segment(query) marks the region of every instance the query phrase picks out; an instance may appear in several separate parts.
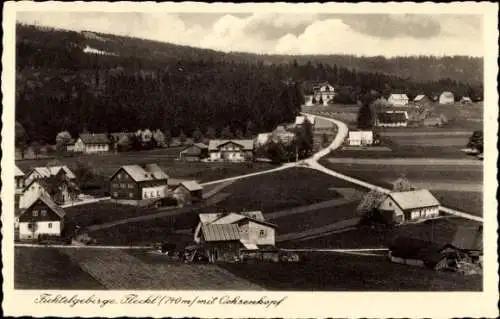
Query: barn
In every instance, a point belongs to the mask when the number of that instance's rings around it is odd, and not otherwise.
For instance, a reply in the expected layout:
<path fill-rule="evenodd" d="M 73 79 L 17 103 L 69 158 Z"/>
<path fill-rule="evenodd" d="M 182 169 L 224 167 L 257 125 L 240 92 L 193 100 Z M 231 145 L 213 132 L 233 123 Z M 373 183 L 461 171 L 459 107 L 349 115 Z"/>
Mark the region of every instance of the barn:
<path fill-rule="evenodd" d="M 419 190 L 416 190 L 400 192 L 391 192 L 378 207 L 378 209 L 384 216 L 388 216 L 394 223 L 401 223 L 422 220 L 439 216 L 439 210 L 440 204 L 438 200 L 434 197 L 430 191 L 423 189 Z"/>
<path fill-rule="evenodd" d="M 208 145 L 201 143 L 194 143 L 196 144 L 189 145 L 182 150 L 179 155 L 180 160 L 191 161 L 198 161 L 204 159 L 208 157 Z"/>

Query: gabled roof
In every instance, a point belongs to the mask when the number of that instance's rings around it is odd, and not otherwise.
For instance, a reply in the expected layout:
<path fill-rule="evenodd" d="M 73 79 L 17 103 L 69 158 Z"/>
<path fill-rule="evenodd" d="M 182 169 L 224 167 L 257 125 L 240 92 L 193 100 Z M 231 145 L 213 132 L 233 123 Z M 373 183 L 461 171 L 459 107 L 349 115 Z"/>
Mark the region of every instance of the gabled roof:
<path fill-rule="evenodd" d="M 420 101 L 426 97 L 424 94 L 421 94 L 417 95 L 414 99 L 414 101 L 418 102 L 419 101 Z"/>
<path fill-rule="evenodd" d="M 237 225 L 233 224 L 202 224 L 201 228 L 204 239 L 209 242 L 212 241 L 233 241 L 241 239 L 239 229 Z"/>
<path fill-rule="evenodd" d="M 186 148 L 185 146 L 181 152 L 182 153 L 186 153 L 190 148 L 195 147 L 201 150 L 203 150 L 208 149 L 208 145 L 207 145 L 203 143 L 195 143 L 193 144 L 187 145 Z"/>
<path fill-rule="evenodd" d="M 23 176 L 25 175 L 22 171 L 16 164 L 15 166 L 15 177 Z"/>
<path fill-rule="evenodd" d="M 254 141 L 251 139 L 237 139 L 225 140 L 221 140 L 213 139 L 215 140 L 210 140 L 209 145 L 209 150 L 212 151 L 218 150 L 219 148 L 225 144 L 229 143 L 233 143 L 239 145 L 245 150 L 253 150 L 254 148 Z"/>
<path fill-rule="evenodd" d="M 63 180 L 59 179 L 54 175 L 47 178 L 41 179 L 33 179 L 29 184 L 25 185 L 25 190 L 29 189 L 30 188 L 32 184 L 37 183 L 43 188 L 50 194 L 52 195 L 58 191 L 60 185 L 64 183 L 68 186 L 69 189 L 78 190 L 79 190 L 78 186 L 73 182 L 71 181 Z"/>
<path fill-rule="evenodd" d="M 116 172 L 111 176 L 112 179 L 121 168 L 136 182 L 150 181 L 157 180 L 161 180 L 168 179 L 168 175 L 165 174 L 157 164 L 147 164 L 143 166 L 139 165 L 127 165 L 123 166 Z"/>
<path fill-rule="evenodd" d="M 46 178 L 57 175 L 61 169 L 65 172 L 67 178 L 71 179 L 75 179 L 76 177 L 74 173 L 65 165 L 61 166 L 57 166 L 43 167 L 35 167 L 30 173 L 30 174 L 34 171 L 36 171 L 41 177 Z"/>
<path fill-rule="evenodd" d="M 440 96 L 442 97 L 453 98 L 454 98 L 454 94 L 453 93 L 448 91 L 443 91 L 445 92 L 442 92 Z"/>
<path fill-rule="evenodd" d="M 439 206 L 440 204 L 438 200 L 433 196 L 431 192 L 425 189 L 410 191 L 400 192 L 393 192 L 389 193 L 389 197 L 391 197 L 398 206 L 403 210 L 408 210 L 416 208 L 426 207 Z"/>
<path fill-rule="evenodd" d="M 475 228 L 469 227 L 459 227 L 456 232 L 454 239 L 451 243 L 452 246 L 459 249 L 468 250 L 472 250 L 483 251 L 483 238 L 482 229 Z"/>
<path fill-rule="evenodd" d="M 307 118 L 310 123 L 313 124 L 315 123 L 315 117 L 312 115 L 299 115 L 301 116 L 296 116 L 295 123 L 295 125 L 300 125 L 304 123 L 306 118 Z"/>
<path fill-rule="evenodd" d="M 180 183 L 180 184 L 190 191 L 195 191 L 202 190 L 203 188 L 200 184 L 195 181 L 184 181 Z"/>
<path fill-rule="evenodd" d="M 91 144 L 89 145 L 96 144 L 107 144 L 110 142 L 108 137 L 106 134 L 102 133 L 83 133 L 79 135 L 79 137 L 83 142 L 85 144 Z"/>
<path fill-rule="evenodd" d="M 38 200 L 40 200 L 44 203 L 55 213 L 61 218 L 65 218 L 65 211 L 59 206 L 49 197 L 46 195 L 42 193 L 43 194 L 40 194 L 38 198 L 31 203 L 30 205 L 21 215 L 28 209 L 32 207 Z"/>
<path fill-rule="evenodd" d="M 391 99 L 402 100 L 408 100 L 408 96 L 406 94 L 396 93 L 392 93 L 389 98 Z"/>
<path fill-rule="evenodd" d="M 264 221 L 264 217 L 261 211 L 255 211 L 251 212 L 234 213 L 224 214 L 215 220 L 210 223 L 217 224 L 230 224 L 239 223 L 245 220 L 252 221 L 256 223 L 268 226 L 273 228 L 277 228 L 277 225 Z"/>

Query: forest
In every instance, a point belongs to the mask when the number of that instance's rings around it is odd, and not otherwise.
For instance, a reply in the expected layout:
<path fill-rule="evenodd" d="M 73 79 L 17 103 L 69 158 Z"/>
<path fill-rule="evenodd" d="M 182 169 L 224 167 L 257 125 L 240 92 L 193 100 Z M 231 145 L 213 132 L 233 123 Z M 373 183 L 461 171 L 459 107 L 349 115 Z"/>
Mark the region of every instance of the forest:
<path fill-rule="evenodd" d="M 328 81 L 338 89 L 337 103 L 355 103 L 364 93 L 374 90 L 382 93 L 403 91 L 412 95 L 450 90 L 458 96 L 482 97 L 482 85 L 472 80 L 468 82 L 447 78 L 419 81 L 385 72 L 391 67 L 384 67 L 378 72 L 363 71 L 349 65 L 365 65 L 364 58 L 350 59 L 347 65 L 325 63 L 313 59 L 304 61 L 303 57 L 269 63 L 269 56 L 219 52 L 140 39 L 99 34 L 50 29 L 17 24 L 16 37 L 16 119 L 24 128 L 29 142 L 54 143 L 57 133 L 67 130 L 74 136 L 83 131 L 98 132 L 134 131 L 145 128 L 165 130 L 176 136 L 183 134 L 190 136 L 195 132 L 215 132 L 209 135 L 220 136 L 228 127 L 234 135 L 244 135 L 271 130 L 280 123 L 293 121 L 304 100 L 303 95 L 309 92 L 313 81 Z M 459 58 L 443 58 L 439 63 L 448 63 L 445 69 L 469 70 L 478 61 Z M 83 49 L 88 46 L 114 55 L 84 53 Z M 468 70 L 471 80 L 476 78 Z"/>

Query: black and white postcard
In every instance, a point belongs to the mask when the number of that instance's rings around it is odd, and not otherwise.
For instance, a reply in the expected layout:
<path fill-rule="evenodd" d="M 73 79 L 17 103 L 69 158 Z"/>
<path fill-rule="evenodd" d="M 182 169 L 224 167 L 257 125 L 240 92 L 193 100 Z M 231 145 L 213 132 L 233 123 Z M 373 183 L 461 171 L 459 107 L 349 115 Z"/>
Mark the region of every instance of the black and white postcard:
<path fill-rule="evenodd" d="M 477 2 L 433 3 L 271 3 L 39 2 L 5 2 L 3 13 L 2 93 L 2 212 L 3 312 L 9 316 L 262 318 L 389 317 L 498 317 L 497 208 L 498 4 Z"/>

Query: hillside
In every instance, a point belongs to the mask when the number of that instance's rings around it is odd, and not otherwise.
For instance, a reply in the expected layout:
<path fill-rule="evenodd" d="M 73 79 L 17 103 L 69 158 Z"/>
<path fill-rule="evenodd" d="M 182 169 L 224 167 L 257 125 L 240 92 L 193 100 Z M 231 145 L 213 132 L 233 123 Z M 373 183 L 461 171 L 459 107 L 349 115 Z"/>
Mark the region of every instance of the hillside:
<path fill-rule="evenodd" d="M 450 89 L 458 97 L 463 95 L 482 96 L 482 85 L 476 82 L 483 60 L 459 57 L 437 59 L 428 57 L 392 59 L 343 56 L 271 56 L 240 53 L 227 53 L 134 38 L 85 31 L 81 32 L 17 25 L 16 50 L 16 120 L 25 127 L 30 141 L 52 142 L 58 131 L 69 130 L 73 135 L 85 129 L 96 132 L 113 131 L 132 131 L 142 127 L 158 128 L 176 135 L 182 132 L 189 135 L 195 130 L 220 132 L 229 130 L 238 135 L 271 129 L 279 123 L 293 120 L 303 100 L 302 96 L 309 80 L 325 80 L 335 85 L 347 103 L 355 102 L 363 93 L 373 89 L 381 92 L 404 91 L 413 95 L 423 92 L 430 94 Z"/>

